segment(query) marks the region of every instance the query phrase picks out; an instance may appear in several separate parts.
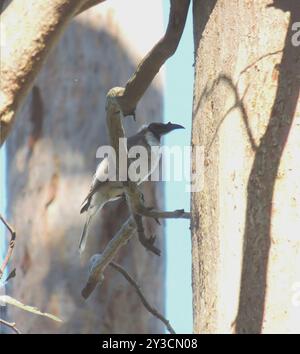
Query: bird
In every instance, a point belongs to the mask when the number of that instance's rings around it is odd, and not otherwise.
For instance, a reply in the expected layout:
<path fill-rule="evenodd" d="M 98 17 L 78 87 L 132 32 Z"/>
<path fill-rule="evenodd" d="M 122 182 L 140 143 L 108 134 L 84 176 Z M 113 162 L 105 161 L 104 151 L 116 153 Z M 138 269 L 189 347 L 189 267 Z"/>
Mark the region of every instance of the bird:
<path fill-rule="evenodd" d="M 79 252 L 81 255 L 85 248 L 89 232 L 89 226 L 92 219 L 96 212 L 101 209 L 108 202 L 118 199 L 124 195 L 123 181 L 113 180 L 105 180 L 110 165 L 110 161 L 108 157 L 105 157 L 99 164 L 93 178 L 89 193 L 81 204 L 80 213 L 86 213 L 86 219 L 81 236 L 79 244 Z M 157 123 L 155 122 L 148 125 L 143 125 L 136 134 L 127 139 L 127 146 L 128 152 L 132 147 L 141 146 L 147 149 L 148 168 L 144 174 L 136 184 L 140 184 L 146 180 L 153 172 L 159 164 L 160 156 L 156 155 L 156 156 L 151 155 L 151 147 L 160 147 L 161 143 L 161 138 L 165 135 L 177 129 L 184 129 L 183 125 L 175 124 L 170 122 L 166 123 Z M 150 161 L 153 156 L 155 161 Z"/>

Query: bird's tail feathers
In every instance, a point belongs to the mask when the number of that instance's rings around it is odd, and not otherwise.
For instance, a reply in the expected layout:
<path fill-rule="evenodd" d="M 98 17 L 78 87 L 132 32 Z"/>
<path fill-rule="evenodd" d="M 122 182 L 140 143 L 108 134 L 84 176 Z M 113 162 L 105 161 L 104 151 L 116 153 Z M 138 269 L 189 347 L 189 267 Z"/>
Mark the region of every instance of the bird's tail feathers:
<path fill-rule="evenodd" d="M 85 249 L 88 236 L 88 230 L 92 215 L 89 215 L 86 220 L 81 236 L 79 244 L 79 251 L 80 255 L 82 254 Z"/>

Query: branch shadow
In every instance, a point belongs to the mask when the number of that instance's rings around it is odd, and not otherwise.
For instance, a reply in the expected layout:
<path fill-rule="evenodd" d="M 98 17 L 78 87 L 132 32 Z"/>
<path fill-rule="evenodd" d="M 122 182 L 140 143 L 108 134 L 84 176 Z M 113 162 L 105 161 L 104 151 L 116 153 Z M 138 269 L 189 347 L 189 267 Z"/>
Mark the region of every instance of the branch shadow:
<path fill-rule="evenodd" d="M 293 46 L 291 41 L 292 33 L 292 26 L 300 17 L 299 0 L 275 0 L 272 6 L 291 13 L 282 58 L 279 69 L 278 86 L 276 96 L 271 112 L 269 123 L 257 149 L 249 177 L 247 188 L 247 201 L 242 270 L 238 313 L 235 323 L 236 333 L 261 333 L 263 326 L 267 280 L 267 272 L 271 242 L 271 236 L 270 231 L 271 227 L 272 205 L 274 187 L 279 166 L 295 114 L 298 100 L 300 84 L 297 74 L 300 70 L 300 53 L 299 48 Z"/>
<path fill-rule="evenodd" d="M 232 78 L 225 74 L 220 74 L 217 79 L 214 80 L 210 86 L 206 85 L 202 94 L 201 95 L 194 112 L 196 116 L 204 100 L 207 100 L 209 96 L 213 94 L 218 85 L 222 83 L 230 88 L 233 93 L 234 97 L 234 104 L 228 109 L 224 115 L 220 120 L 217 125 L 212 137 L 208 145 L 207 150 L 207 154 L 208 154 L 218 134 L 220 127 L 231 112 L 236 109 L 239 109 L 241 113 L 243 122 L 245 126 L 246 132 L 253 151 L 256 151 L 257 147 L 250 127 L 248 114 L 246 108 L 244 104 L 244 100 L 250 86 L 247 86 L 241 98 L 238 91 L 237 84 L 234 83 Z"/>

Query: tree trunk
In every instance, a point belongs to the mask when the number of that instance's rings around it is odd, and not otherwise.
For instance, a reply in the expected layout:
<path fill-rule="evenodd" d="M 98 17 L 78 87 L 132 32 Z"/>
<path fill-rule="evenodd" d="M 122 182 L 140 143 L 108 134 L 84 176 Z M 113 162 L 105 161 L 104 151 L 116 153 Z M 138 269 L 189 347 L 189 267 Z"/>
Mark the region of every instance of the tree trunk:
<path fill-rule="evenodd" d="M 162 12 L 160 4 L 149 4 L 145 1 L 134 0 L 128 2 L 127 6 L 135 9 L 134 14 L 124 11 L 124 5 L 113 1 L 87 11 L 73 20 L 39 75 L 34 88 L 20 113 L 23 119 L 17 119 L 7 143 L 8 203 L 9 219 L 16 229 L 18 238 L 14 256 L 14 265 L 17 269 L 17 276 L 12 282 L 11 294 L 19 300 L 61 317 L 65 322 L 60 326 L 49 320 L 16 310 L 9 310 L 10 319 L 16 322 L 19 329 L 26 333 L 157 333 L 165 331 L 160 322 L 146 311 L 133 289 L 115 270 L 106 270 L 104 283 L 85 302 L 80 294 L 87 279 L 87 261 L 93 254 L 101 252 L 126 218 L 127 210 L 124 202 L 113 202 L 102 210 L 93 226 L 84 259 L 80 260 L 78 252 L 78 244 L 85 217 L 79 214 L 80 204 L 87 193 L 97 164 L 96 151 L 99 146 L 108 143 L 105 121 L 105 95 L 110 88 L 124 85 L 134 71 L 138 60 L 160 38 L 162 31 Z M 151 304 L 163 312 L 164 308 L 164 256 L 159 258 L 146 251 L 135 237 L 124 248 L 117 259 L 139 282 Z M 163 108 L 160 79 L 154 82 L 137 108 L 137 123 L 126 117 L 125 126 L 128 132 L 133 133 L 142 123 L 161 119 Z M 145 189 L 146 204 L 162 206 L 162 189 L 149 183 Z M 158 228 L 154 222 L 146 220 L 146 234 L 156 234 L 158 246 L 163 250 L 162 228 Z M 143 30 L 148 34 L 142 37 L 129 37 L 132 33 Z M 156 17 L 157 24 L 152 32 L 151 15 Z M 135 21 L 136 12 L 143 24 L 138 26 Z"/>
<path fill-rule="evenodd" d="M 300 19 L 300 4 L 298 0 L 226 1 L 194 0 L 195 61 L 195 82 L 192 145 L 202 145 L 205 151 L 204 176 L 204 185 L 201 192 L 192 194 L 194 329 L 195 333 L 300 333 L 300 308 L 299 304 L 300 276 L 300 166 L 299 162 L 300 146 L 300 112 L 299 95 L 300 51 L 295 40 L 296 30 L 294 23 Z"/>

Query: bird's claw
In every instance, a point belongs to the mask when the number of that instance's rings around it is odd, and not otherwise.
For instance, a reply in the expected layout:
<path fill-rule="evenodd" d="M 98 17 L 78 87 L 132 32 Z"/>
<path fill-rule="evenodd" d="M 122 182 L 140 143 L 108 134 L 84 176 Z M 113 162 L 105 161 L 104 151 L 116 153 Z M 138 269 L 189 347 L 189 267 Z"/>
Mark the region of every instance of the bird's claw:
<path fill-rule="evenodd" d="M 161 224 L 159 220 L 159 219 L 154 217 L 153 219 L 155 220 L 158 225 L 162 225 Z M 153 207 L 147 207 L 145 208 L 149 211 L 151 211 L 156 208 Z"/>
<path fill-rule="evenodd" d="M 130 114 L 135 122 L 136 122 L 136 114 L 135 109 L 132 113 L 131 111 L 131 114 Z"/>
<path fill-rule="evenodd" d="M 147 241 L 149 244 L 153 245 L 156 239 L 156 235 L 151 235 Z"/>
<path fill-rule="evenodd" d="M 161 251 L 155 246 L 154 245 L 155 239 L 156 241 L 156 237 L 157 236 L 153 235 L 148 238 L 142 237 L 143 236 L 139 234 L 139 239 L 141 243 L 145 248 L 158 256 L 159 256 L 161 255 Z"/>
<path fill-rule="evenodd" d="M 161 252 L 155 245 L 154 247 L 154 243 L 156 239 L 156 235 L 151 235 L 147 240 L 145 246 L 146 248 L 158 256 L 162 255 L 161 254 Z"/>

